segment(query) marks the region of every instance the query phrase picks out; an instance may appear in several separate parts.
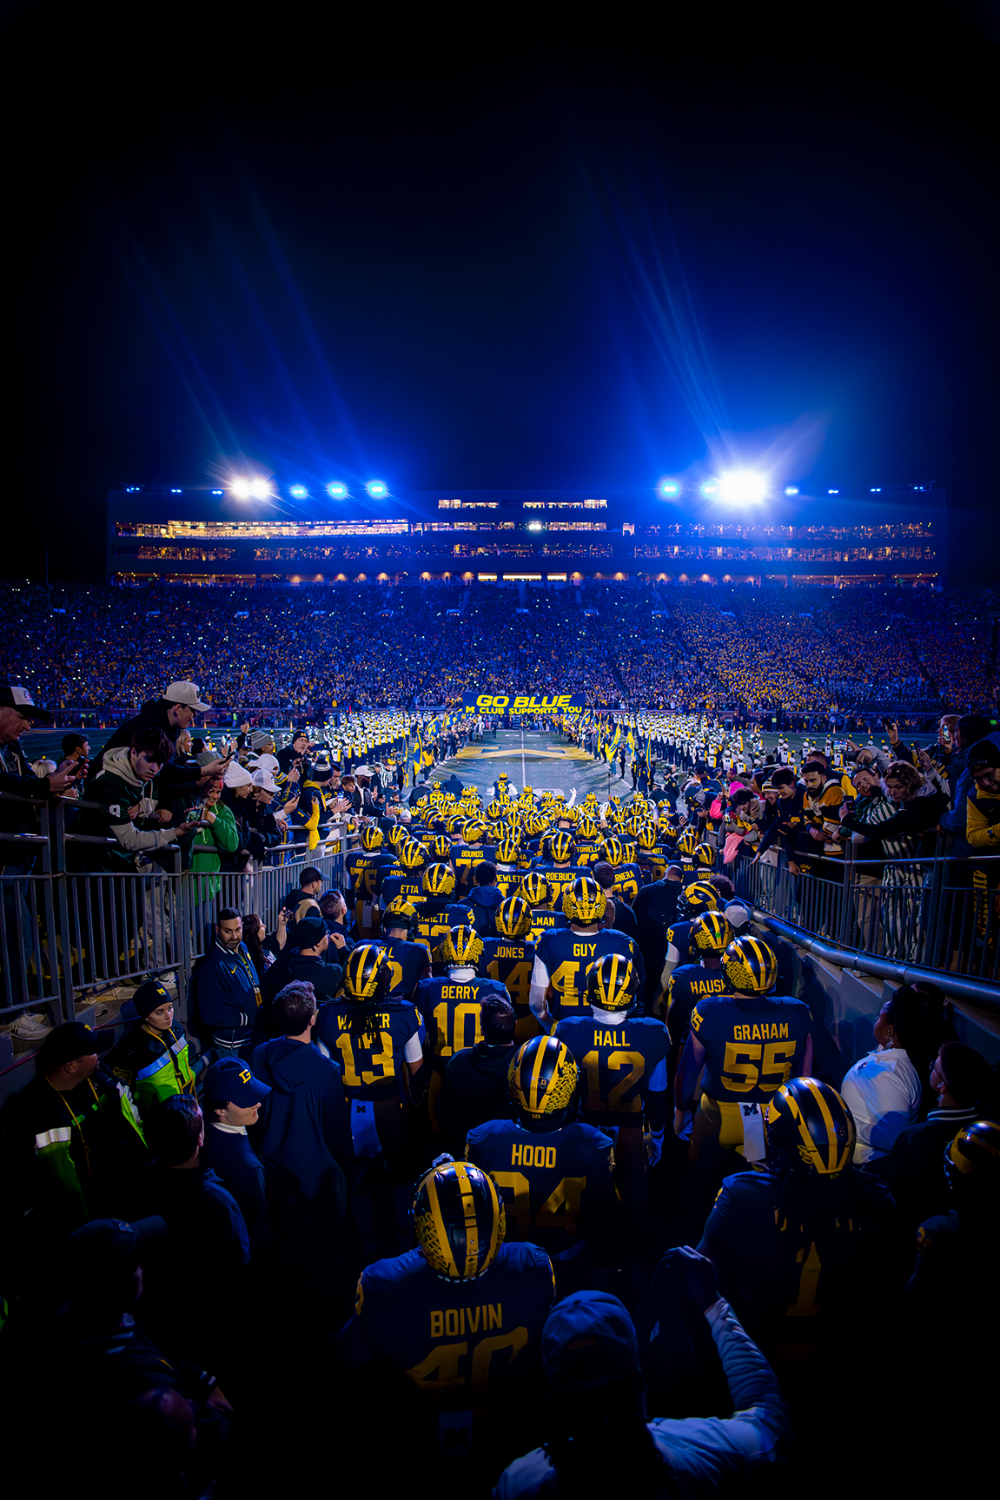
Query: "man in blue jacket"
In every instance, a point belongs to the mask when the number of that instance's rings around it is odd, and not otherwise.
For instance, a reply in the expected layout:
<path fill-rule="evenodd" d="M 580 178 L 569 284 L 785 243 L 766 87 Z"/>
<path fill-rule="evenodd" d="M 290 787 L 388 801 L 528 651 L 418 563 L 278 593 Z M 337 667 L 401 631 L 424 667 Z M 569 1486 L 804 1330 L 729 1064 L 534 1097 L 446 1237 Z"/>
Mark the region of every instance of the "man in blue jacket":
<path fill-rule="evenodd" d="M 221 1056 L 237 1055 L 246 1059 L 249 1055 L 252 1029 L 260 999 L 257 975 L 242 937 L 242 918 L 233 908 L 222 908 L 219 913 L 213 936 L 213 943 L 193 974 L 197 1011 L 208 1042 Z"/>
<path fill-rule="evenodd" d="M 251 1074 L 271 1089 L 261 1105 L 258 1123 L 251 1128 L 251 1141 L 264 1164 L 267 1195 L 272 1220 L 294 1235 L 297 1225 L 314 1244 L 313 1237 L 341 1224 L 347 1209 L 347 1175 L 353 1161 L 350 1115 L 338 1066 L 311 1044 L 318 1010 L 312 985 L 293 980 L 280 991 L 273 1002 L 274 1017 L 284 1034 L 254 1049 Z"/>

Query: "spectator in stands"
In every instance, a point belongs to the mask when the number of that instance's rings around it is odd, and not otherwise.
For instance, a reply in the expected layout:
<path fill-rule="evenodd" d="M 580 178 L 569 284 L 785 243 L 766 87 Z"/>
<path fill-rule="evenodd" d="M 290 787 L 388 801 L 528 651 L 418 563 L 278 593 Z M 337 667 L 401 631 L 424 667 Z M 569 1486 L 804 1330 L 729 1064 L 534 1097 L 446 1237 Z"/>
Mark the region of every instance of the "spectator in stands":
<path fill-rule="evenodd" d="M 234 856 L 239 846 L 239 832 L 232 809 L 223 799 L 223 778 L 217 775 L 206 785 L 202 802 L 188 813 L 188 819 L 195 822 L 196 831 L 186 851 L 186 865 L 199 877 L 195 886 L 195 901 L 201 906 L 213 900 L 221 888 L 221 882 L 218 876 L 223 860 Z M 215 758 L 213 752 L 206 752 L 198 758 L 198 765 L 210 764 Z"/>
<path fill-rule="evenodd" d="M 208 1068 L 203 1078 L 203 1106 L 206 1124 L 205 1137 L 201 1152 L 201 1163 L 212 1168 L 235 1199 L 243 1215 L 252 1246 L 256 1245 L 265 1231 L 266 1201 L 263 1165 L 249 1142 L 248 1129 L 257 1123 L 260 1106 L 271 1092 L 270 1087 L 255 1077 L 240 1059 L 226 1057 Z"/>
<path fill-rule="evenodd" d="M 972 785 L 966 804 L 966 838 L 973 853 L 994 854 L 1000 842 L 1000 748 L 990 740 L 983 740 L 969 749 L 967 769 Z M 997 883 L 987 875 L 987 883 L 993 886 Z"/>
<path fill-rule="evenodd" d="M 246 869 L 250 861 L 253 828 L 250 811 L 250 800 L 254 787 L 252 774 L 234 760 L 226 767 L 223 778 L 222 801 L 231 814 L 237 832 L 237 848 L 223 859 L 223 867 L 227 872 L 239 873 Z"/>
<path fill-rule="evenodd" d="M 197 1011 L 206 1041 L 221 1054 L 233 1053 L 248 1057 L 254 1019 L 259 1003 L 258 979 L 242 936 L 242 918 L 234 908 L 222 908 L 218 915 L 212 945 L 194 971 L 193 977 Z"/>
<path fill-rule="evenodd" d="M 148 857 L 182 839 L 189 843 L 197 831 L 196 825 L 171 826 L 172 813 L 160 803 L 160 775 L 172 752 L 170 743 L 158 729 L 137 730 L 129 744 L 105 752 L 100 770 L 87 785 L 86 800 L 98 806 L 83 809 L 75 830 L 78 835 L 110 842 L 74 844 L 72 852 L 76 867 L 108 873 L 135 872 L 137 856 Z"/>
<path fill-rule="evenodd" d="M 888 1183 L 900 1212 L 913 1230 L 925 1219 L 949 1212 L 951 1206 L 946 1178 L 941 1168 L 945 1148 L 963 1126 L 979 1117 L 978 1112 L 992 1085 L 992 1071 L 980 1052 L 957 1041 L 947 1041 L 940 1048 L 930 1073 L 930 1084 L 936 1095 L 936 1107 L 930 1110 L 925 1121 L 905 1128 L 894 1142 L 888 1168 Z"/>
<path fill-rule="evenodd" d="M 503 1118 L 509 1112 L 508 1073 L 513 1052 L 516 1016 L 513 1006 L 500 995 L 484 997 L 480 1007 L 482 1041 L 456 1052 L 447 1063 L 436 1103 L 436 1113 L 448 1150 L 457 1156 L 464 1154 L 466 1138 L 472 1129 L 493 1119 Z"/>
<path fill-rule="evenodd" d="M 133 736 L 143 731 L 157 730 L 169 741 L 170 751 L 164 764 L 168 768 L 164 782 L 164 797 L 182 794 L 193 786 L 202 787 L 224 768 L 218 762 L 203 768 L 200 776 L 196 776 L 180 762 L 172 763 L 178 736 L 193 724 L 197 713 L 207 711 L 211 705 L 200 702 L 197 685 L 187 681 L 175 681 L 169 685 L 161 698 L 146 701 L 133 718 L 127 720 L 113 733 L 94 763 L 92 774 L 99 774 L 104 759 L 110 751 L 131 745 Z"/>
<path fill-rule="evenodd" d="M 950 784 L 951 808 L 942 814 L 939 821 L 943 831 L 952 835 L 958 841 L 953 847 L 954 854 L 967 854 L 972 851 L 966 840 L 967 802 L 974 794 L 973 778 L 968 768 L 969 751 L 989 737 L 996 743 L 999 737 L 995 734 L 991 736 L 989 721 L 981 715 L 966 715 L 958 720 L 949 743 L 952 748 L 947 759 L 947 771 Z"/>
<path fill-rule="evenodd" d="M 883 1004 L 873 1028 L 876 1048 L 856 1063 L 847 1072 L 840 1091 L 854 1119 L 858 1135 L 852 1156 L 855 1163 L 877 1166 L 885 1162 L 897 1137 L 917 1119 L 922 1097 L 922 1079 L 926 1066 L 926 1027 L 918 1007 L 900 1002 L 894 997 Z"/>

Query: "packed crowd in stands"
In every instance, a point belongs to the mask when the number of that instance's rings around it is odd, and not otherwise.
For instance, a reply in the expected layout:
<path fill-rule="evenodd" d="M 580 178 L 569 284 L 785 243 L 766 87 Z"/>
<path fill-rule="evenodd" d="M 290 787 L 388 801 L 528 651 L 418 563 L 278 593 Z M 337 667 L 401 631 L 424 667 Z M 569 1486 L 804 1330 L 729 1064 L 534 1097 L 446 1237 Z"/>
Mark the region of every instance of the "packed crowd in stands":
<path fill-rule="evenodd" d="M 842 708 L 960 712 L 990 706 L 992 687 L 982 669 L 992 658 L 991 620 L 1000 602 L 990 590 L 939 593 L 924 589 L 633 586 L 590 582 L 574 587 L 346 584 L 289 589 L 95 589 L 9 585 L 0 594 L 4 628 L 0 676 L 27 683 L 54 707 L 125 708 L 153 694 L 163 675 L 194 678 L 211 701 L 234 707 L 454 705 L 468 691 L 582 692 L 589 704 L 688 710 L 725 703 L 750 716 L 777 708 L 804 721 L 835 703 Z"/>

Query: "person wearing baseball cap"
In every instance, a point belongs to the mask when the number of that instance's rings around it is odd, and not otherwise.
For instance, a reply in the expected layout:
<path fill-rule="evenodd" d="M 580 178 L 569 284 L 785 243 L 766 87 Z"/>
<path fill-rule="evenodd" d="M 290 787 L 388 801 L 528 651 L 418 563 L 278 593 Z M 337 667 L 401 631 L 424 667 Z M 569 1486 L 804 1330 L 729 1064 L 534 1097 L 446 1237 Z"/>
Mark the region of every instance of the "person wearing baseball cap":
<path fill-rule="evenodd" d="M 546 1444 L 512 1463 L 501 1476 L 494 1491 L 497 1500 L 525 1500 L 553 1493 L 574 1495 L 612 1488 L 621 1472 L 621 1452 L 627 1451 L 629 1488 L 640 1494 L 709 1495 L 752 1480 L 755 1472 L 774 1462 L 778 1444 L 790 1434 L 790 1423 L 777 1380 L 764 1357 L 748 1337 L 726 1301 L 719 1296 L 712 1262 L 687 1246 L 669 1251 L 657 1268 L 637 1320 L 643 1335 L 640 1367 L 640 1340 L 627 1309 L 613 1294 L 582 1290 L 556 1302 L 543 1327 L 541 1349 L 543 1369 L 555 1396 L 547 1411 Z M 684 1304 L 703 1313 L 720 1358 L 735 1408 L 731 1418 L 646 1419 L 643 1367 L 690 1348 L 690 1338 L 676 1310 Z"/>
<path fill-rule="evenodd" d="M 287 960 L 287 974 L 284 968 L 281 976 L 285 982 L 292 980 L 304 981 L 313 985 L 318 1005 L 333 999 L 341 989 L 344 968 L 338 963 L 326 961 L 324 956 L 330 944 L 329 932 L 320 911 L 315 909 L 294 924 L 290 936 L 294 949 Z"/>
<path fill-rule="evenodd" d="M 254 1077 L 248 1065 L 239 1058 L 222 1058 L 208 1068 L 203 1077 L 203 1110 L 206 1126 L 200 1161 L 213 1169 L 236 1200 L 244 1216 L 253 1247 L 266 1231 L 266 1204 L 264 1167 L 249 1141 L 247 1129 L 257 1122 L 260 1106 L 271 1092 L 271 1087 Z"/>
<path fill-rule="evenodd" d="M 195 684 L 188 681 L 177 681 L 170 684 L 161 697 L 149 700 L 142 705 L 137 715 L 121 724 L 95 759 L 90 775 L 96 775 L 106 754 L 119 747 L 131 745 L 133 736 L 141 730 L 159 729 L 174 747 L 182 731 L 191 728 L 198 713 L 208 710 L 209 706 L 201 701 Z M 164 800 L 190 797 L 208 785 L 214 775 L 221 773 L 225 765 L 217 759 L 209 766 L 192 766 L 173 759 L 163 766 L 160 776 L 161 794 Z"/>
<path fill-rule="evenodd" d="M 148 1158 L 139 1114 L 126 1081 L 116 1078 L 100 1057 L 114 1043 L 113 1031 L 95 1032 L 81 1022 L 70 1022 L 50 1030 L 35 1056 L 35 1076 L 9 1100 L 0 1117 L 0 1150 L 8 1167 L 8 1190 L 4 1205 L 14 1221 L 29 1214 L 28 1230 L 41 1236 L 68 1232 L 102 1207 L 124 1176 Z"/>
<path fill-rule="evenodd" d="M 107 1062 L 114 1075 L 129 1084 L 141 1114 L 174 1093 L 196 1094 L 195 1080 L 190 1064 L 187 1039 L 183 1027 L 175 1021 L 174 1002 L 160 980 L 152 979 L 142 983 L 120 1009 L 119 1020 L 131 1024 L 108 1056 Z"/>

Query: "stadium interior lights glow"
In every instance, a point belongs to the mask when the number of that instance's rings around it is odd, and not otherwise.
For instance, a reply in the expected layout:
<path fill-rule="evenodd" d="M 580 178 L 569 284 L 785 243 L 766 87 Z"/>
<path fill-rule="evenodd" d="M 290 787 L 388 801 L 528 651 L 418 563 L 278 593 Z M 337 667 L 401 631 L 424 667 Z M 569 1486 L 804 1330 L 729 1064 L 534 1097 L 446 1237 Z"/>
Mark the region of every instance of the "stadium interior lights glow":
<path fill-rule="evenodd" d="M 658 486 L 658 492 L 661 497 L 670 498 L 678 496 L 681 491 L 681 486 L 676 480 L 663 479 Z"/>
<path fill-rule="evenodd" d="M 717 491 L 720 498 L 729 503 L 757 503 L 765 498 L 767 491 L 767 481 L 763 475 L 750 471 L 743 470 L 730 472 L 719 476 Z"/>
<path fill-rule="evenodd" d="M 377 480 L 371 480 L 366 485 L 366 489 L 369 495 L 373 498 L 384 498 L 388 493 L 388 487 L 384 482 Z"/>
<path fill-rule="evenodd" d="M 347 485 L 342 482 L 333 481 L 327 485 L 327 493 L 334 499 L 347 498 L 348 492 Z"/>

